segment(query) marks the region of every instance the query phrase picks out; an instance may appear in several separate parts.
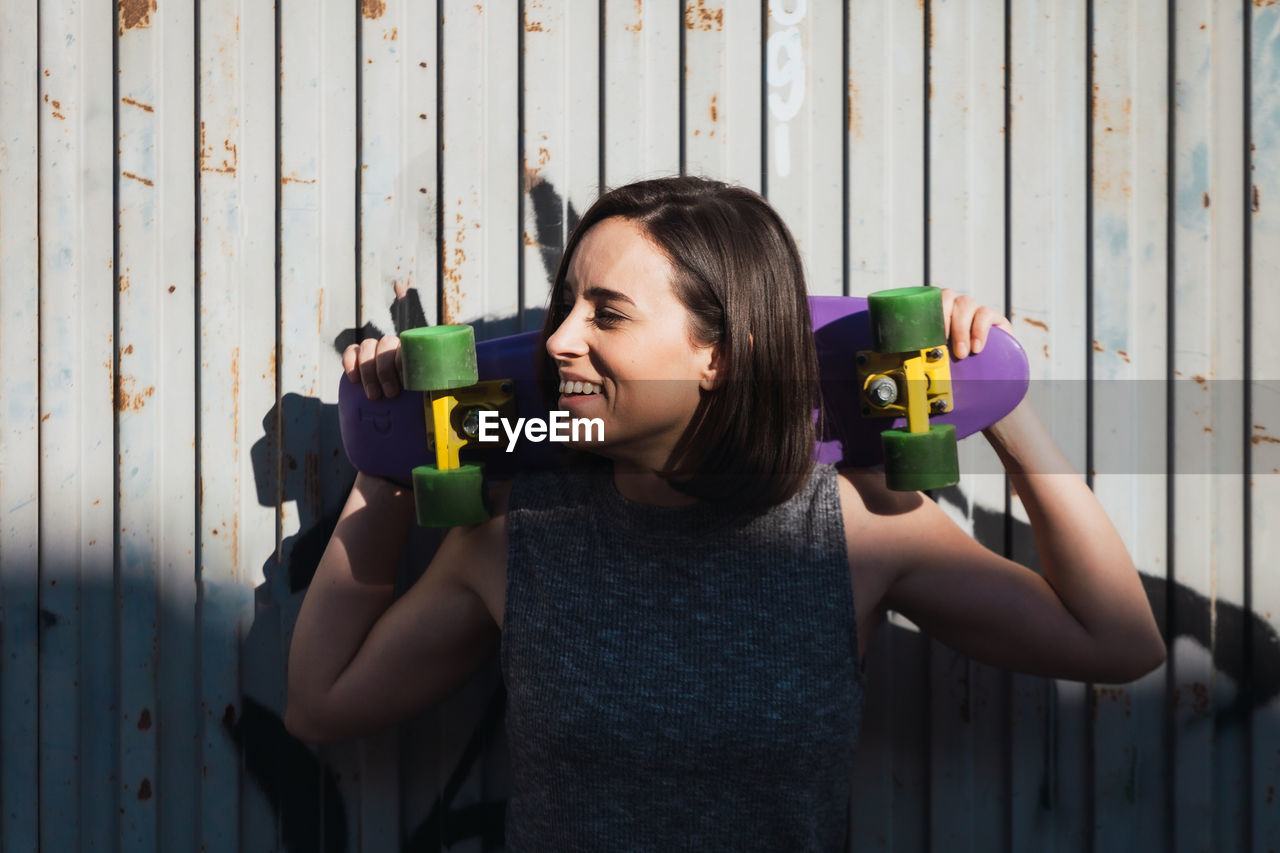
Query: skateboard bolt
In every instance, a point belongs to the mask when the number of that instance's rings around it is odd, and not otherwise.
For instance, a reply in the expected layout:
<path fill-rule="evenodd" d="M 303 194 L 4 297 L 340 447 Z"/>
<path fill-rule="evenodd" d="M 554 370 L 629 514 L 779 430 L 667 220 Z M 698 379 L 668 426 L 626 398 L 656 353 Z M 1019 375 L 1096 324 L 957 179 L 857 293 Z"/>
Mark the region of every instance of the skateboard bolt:
<path fill-rule="evenodd" d="M 479 411 L 473 408 L 467 414 L 464 419 L 462 424 L 464 433 L 471 439 L 476 439 L 480 430 Z"/>
<path fill-rule="evenodd" d="M 865 366 L 869 361 L 868 357 L 866 353 L 858 353 L 856 356 L 855 361 L 858 366 Z"/>
<path fill-rule="evenodd" d="M 946 402 L 941 399 L 935 399 L 931 404 L 931 409 L 934 414 L 940 414 L 946 412 Z"/>
<path fill-rule="evenodd" d="M 926 356 L 928 361 L 938 361 L 943 357 L 944 353 L 941 348 L 933 348 L 927 352 Z"/>
<path fill-rule="evenodd" d="M 510 394 L 512 391 L 512 383 L 509 381 L 502 381 L 500 385 L 500 391 L 504 394 Z"/>
<path fill-rule="evenodd" d="M 868 387 L 868 394 L 872 402 L 877 405 L 883 407 L 896 401 L 898 394 L 897 384 L 890 378 L 881 376 L 871 381 Z"/>

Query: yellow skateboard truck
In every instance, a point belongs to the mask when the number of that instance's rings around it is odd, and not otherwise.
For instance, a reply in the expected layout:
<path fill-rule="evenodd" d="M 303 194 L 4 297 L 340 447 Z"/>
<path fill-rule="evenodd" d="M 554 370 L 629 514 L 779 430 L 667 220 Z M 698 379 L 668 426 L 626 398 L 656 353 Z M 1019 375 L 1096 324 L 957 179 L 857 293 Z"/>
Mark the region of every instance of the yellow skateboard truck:
<path fill-rule="evenodd" d="M 934 489 L 959 483 L 958 449 L 955 428 L 950 424 L 931 424 L 928 417 L 949 412 L 954 408 L 950 362 L 947 350 L 940 289 L 929 287 L 909 287 L 880 291 L 867 296 L 874 349 L 855 353 L 863 417 L 906 417 L 907 429 L 886 429 L 881 433 L 887 487 L 903 491 Z"/>
<path fill-rule="evenodd" d="M 495 411 L 500 418 L 508 418 L 515 412 L 513 381 L 506 379 L 479 381 L 473 327 L 465 325 L 444 325 L 408 330 L 401 335 L 402 383 L 407 390 L 423 392 L 428 448 L 434 452 L 435 464 L 415 467 L 412 472 L 417 520 L 421 526 L 445 527 L 478 524 L 490 518 L 484 481 L 484 465 L 462 462 L 459 452 L 470 444 L 480 443 L 481 414 Z"/>

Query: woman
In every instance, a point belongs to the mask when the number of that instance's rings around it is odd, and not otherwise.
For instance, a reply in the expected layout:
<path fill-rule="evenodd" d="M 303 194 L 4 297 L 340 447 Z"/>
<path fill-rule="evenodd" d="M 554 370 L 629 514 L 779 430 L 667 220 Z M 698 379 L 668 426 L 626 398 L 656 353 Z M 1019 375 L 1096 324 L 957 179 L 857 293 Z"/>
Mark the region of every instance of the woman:
<path fill-rule="evenodd" d="M 604 422 L 604 440 L 588 448 L 600 461 L 522 478 L 496 491 L 491 521 L 449 533 L 420 581 L 393 603 L 394 568 L 412 515 L 412 495 L 395 484 L 360 474 L 299 614 L 290 655 L 287 727 L 304 740 L 341 739 L 406 718 L 448 693 L 499 647 L 507 690 L 513 783 L 506 824 L 511 849 L 701 848 L 834 849 L 843 847 L 852 755 L 863 696 L 862 650 L 887 609 L 899 611 L 942 642 L 981 661 L 1021 672 L 1100 682 L 1133 680 L 1162 663 L 1165 650 L 1139 578 L 1115 529 L 1025 403 L 986 432 L 1033 521 L 1043 576 L 990 552 L 964 533 L 925 495 L 888 492 L 879 473 L 813 464 L 816 361 L 799 253 L 783 222 L 758 194 L 701 179 L 673 178 L 632 184 L 601 196 L 574 231 L 556 278 L 544 341 L 559 408 Z M 398 394 L 396 338 L 349 347 L 343 368 L 373 396 Z M 991 326 L 1009 321 L 944 290 L 948 335 L 955 358 L 981 350 Z"/>

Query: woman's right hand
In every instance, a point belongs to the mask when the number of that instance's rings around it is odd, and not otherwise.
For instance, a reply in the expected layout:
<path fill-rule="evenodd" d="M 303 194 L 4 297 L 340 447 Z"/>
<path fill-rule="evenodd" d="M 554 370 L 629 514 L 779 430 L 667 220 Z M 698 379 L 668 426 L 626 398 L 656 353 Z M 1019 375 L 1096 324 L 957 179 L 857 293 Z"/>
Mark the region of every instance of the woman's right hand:
<path fill-rule="evenodd" d="M 344 372 L 350 381 L 362 384 L 369 400 L 377 400 L 383 397 L 396 397 L 402 389 L 400 378 L 401 357 L 400 352 L 400 339 L 394 335 L 388 335 L 378 339 L 368 338 L 357 344 L 349 345 L 343 353 L 342 360 Z"/>

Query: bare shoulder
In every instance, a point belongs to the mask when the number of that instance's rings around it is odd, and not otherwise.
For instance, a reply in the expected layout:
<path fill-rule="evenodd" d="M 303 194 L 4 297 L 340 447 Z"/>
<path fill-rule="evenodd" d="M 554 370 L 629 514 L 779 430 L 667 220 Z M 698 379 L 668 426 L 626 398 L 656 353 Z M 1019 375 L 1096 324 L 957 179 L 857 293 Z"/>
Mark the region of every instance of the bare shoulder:
<path fill-rule="evenodd" d="M 481 599 L 495 624 L 501 629 L 505 598 L 507 555 L 507 515 L 512 481 L 504 481 L 491 485 L 489 494 L 491 517 L 486 521 L 473 526 L 452 529 L 441 545 L 438 557 L 443 557 L 442 564 L 447 566 L 452 580 Z"/>

